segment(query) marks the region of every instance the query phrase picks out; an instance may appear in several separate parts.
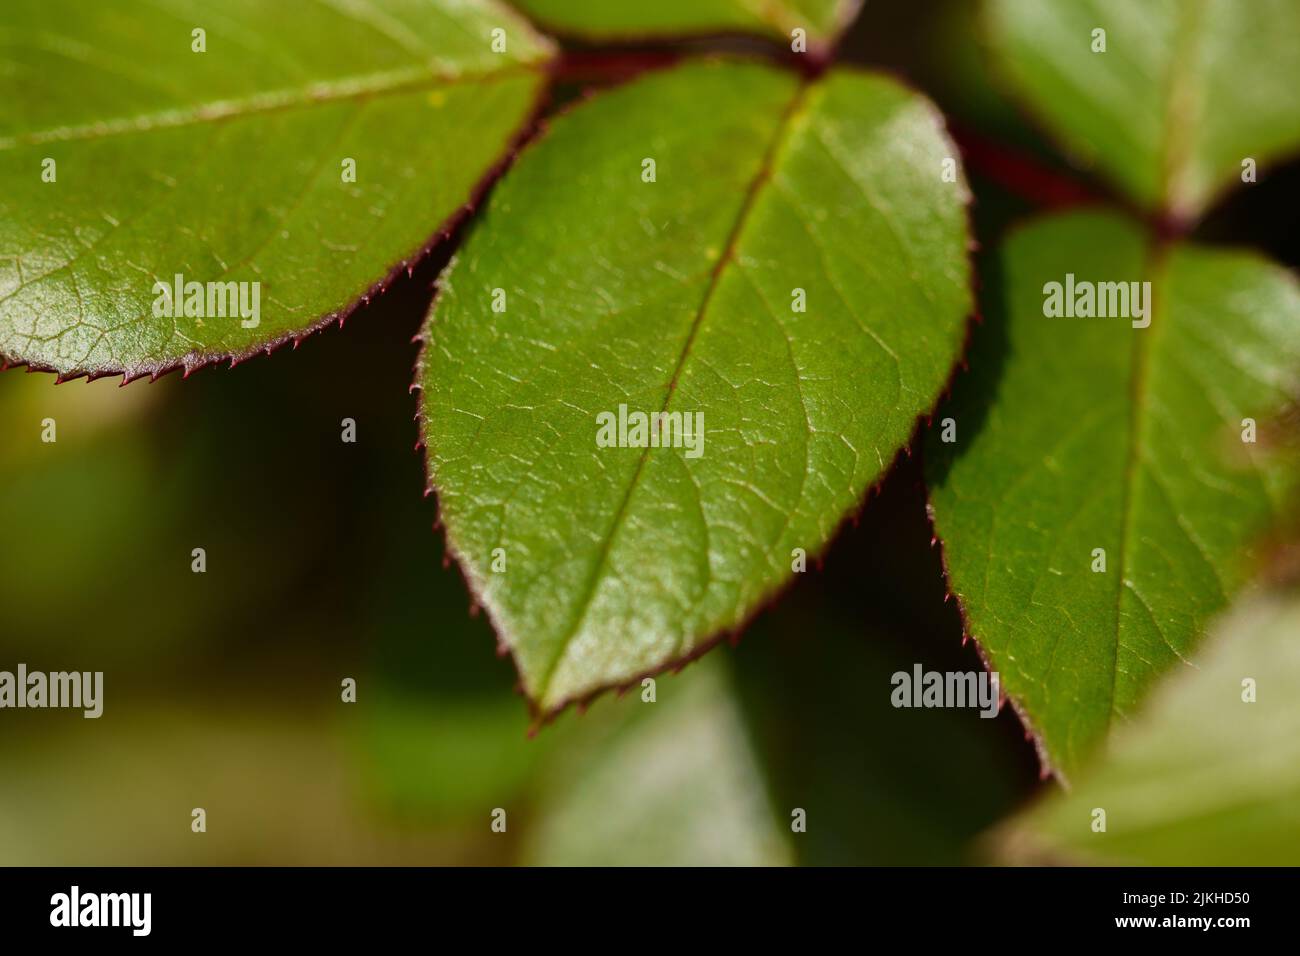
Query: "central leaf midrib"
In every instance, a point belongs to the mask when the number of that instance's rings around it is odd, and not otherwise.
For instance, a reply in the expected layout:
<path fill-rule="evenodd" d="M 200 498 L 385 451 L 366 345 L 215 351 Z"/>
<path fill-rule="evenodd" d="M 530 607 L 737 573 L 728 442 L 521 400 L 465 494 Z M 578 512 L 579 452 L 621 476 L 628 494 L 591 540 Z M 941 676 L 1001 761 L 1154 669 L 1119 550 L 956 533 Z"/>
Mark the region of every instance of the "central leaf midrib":
<path fill-rule="evenodd" d="M 1141 465 L 1141 446 L 1145 424 L 1144 412 L 1147 396 L 1150 356 L 1153 343 L 1147 340 L 1155 336 L 1160 266 L 1166 252 L 1165 247 L 1158 243 L 1147 247 L 1141 275 L 1151 277 L 1151 294 L 1147 309 L 1151 324 L 1147 329 L 1131 329 L 1133 335 L 1129 397 L 1130 401 L 1128 443 L 1122 486 L 1118 572 L 1115 606 L 1115 651 L 1106 720 L 1106 732 L 1108 736 L 1117 711 L 1116 704 L 1122 625 L 1121 609 L 1128 575 L 1129 545 L 1131 534 L 1133 488 Z"/>
<path fill-rule="evenodd" d="M 538 73 L 537 64 L 521 63 L 506 68 L 448 73 L 439 73 L 420 67 L 380 74 L 375 73 L 315 82 L 301 88 L 275 90 L 235 99 L 217 100 L 186 107 L 178 107 L 130 117 L 121 117 L 70 126 L 59 126 L 0 138 L 0 152 L 53 142 L 97 140 L 122 135 L 211 123 L 257 114 L 279 112 L 325 104 L 412 92 L 423 89 L 465 83 L 485 83 L 504 78 Z"/>
<path fill-rule="evenodd" d="M 784 110 L 771 140 L 760 161 L 758 170 L 749 185 L 744 199 L 717 263 L 712 272 L 680 353 L 660 411 L 666 412 L 671 402 L 680 376 L 724 272 L 734 258 L 742 234 L 762 188 L 770 178 L 777 158 L 797 115 L 806 103 L 808 94 L 813 84 L 803 79 Z M 583 593 L 551 659 L 534 693 L 534 698 L 546 710 L 546 698 L 553 676 L 588 612 L 606 565 L 613 542 L 620 529 L 629 503 L 642 475 L 650 450 L 648 444 L 642 451 L 635 470 L 602 543 L 592 571 L 585 584 Z M 551 705 L 551 710 L 564 703 Z"/>

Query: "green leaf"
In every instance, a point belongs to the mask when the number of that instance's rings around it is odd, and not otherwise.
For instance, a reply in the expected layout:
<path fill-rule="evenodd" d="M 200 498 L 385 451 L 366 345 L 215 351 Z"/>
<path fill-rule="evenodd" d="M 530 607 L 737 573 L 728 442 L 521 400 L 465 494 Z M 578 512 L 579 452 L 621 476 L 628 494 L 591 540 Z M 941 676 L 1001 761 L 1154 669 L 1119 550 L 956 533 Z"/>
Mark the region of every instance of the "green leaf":
<path fill-rule="evenodd" d="M 945 443 L 936 428 L 928 444 L 928 476 L 935 527 L 943 542 L 952 590 L 961 599 L 970 632 L 981 643 L 1008 694 L 1040 737 L 1045 762 L 1069 775 L 1119 718 L 1131 716 L 1155 677 L 1188 661 L 1209 617 L 1222 608 L 1253 571 L 1257 541 L 1289 513 L 1300 469 L 1286 409 L 1300 391 L 1300 294 L 1291 275 L 1253 255 L 1181 244 L 1151 249 L 1140 227 L 1112 213 L 1076 213 L 1040 221 L 1011 235 L 985 279 L 992 284 L 969 360 L 971 372 L 958 380 L 951 405 L 938 414 L 955 421 L 956 443 Z M 1045 283 L 1065 281 L 1068 272 L 1079 282 L 1150 281 L 1154 304 L 1148 328 L 1135 328 L 1131 319 L 1045 317 Z M 1247 417 L 1256 421 L 1257 442 L 1242 441 Z M 1104 549 L 1105 570 L 1100 572 L 1096 549 Z"/>
<path fill-rule="evenodd" d="M 720 632 L 735 630 L 790 577 L 794 548 L 814 556 L 909 439 L 917 417 L 931 407 L 959 350 L 969 307 L 965 183 L 941 181 L 942 162 L 955 153 L 929 103 L 885 78 L 845 71 L 811 82 L 764 65 L 699 61 L 604 94 L 560 119 L 507 176 L 447 276 L 429 322 L 417 383 L 423 387 L 421 422 L 450 544 L 518 665 L 526 692 L 544 712 L 705 650 Z M 680 447 L 597 447 L 598 415 L 616 415 L 630 413 L 703 415 L 703 446 L 688 448 L 679 427 L 668 432 Z M 806 292 L 807 312 L 792 311 L 797 289 Z M 656 162 L 655 182 L 642 179 L 649 158 Z"/>
<path fill-rule="evenodd" d="M 177 0 L 148 7 L 58 0 L 9 0 L 0 30 L 0 197 L 0 360 L 71 375 L 123 373 L 130 377 L 246 356 L 302 336 L 336 319 L 409 262 L 475 197 L 476 185 L 501 157 L 537 99 L 549 46 L 513 13 L 477 0 L 343 0 L 278 2 Z M 243 291 L 242 310 L 220 308 L 215 294 L 209 315 L 175 315 L 154 282 L 174 288 L 178 273 L 186 283 L 245 283 L 220 292 Z M 507 53 L 492 52 L 492 29 L 506 30 Z M 345 181 L 345 160 L 355 160 L 355 182 Z"/>
<path fill-rule="evenodd" d="M 992 0 L 989 10 L 992 40 L 1002 66 L 1025 100 L 1082 162 L 1093 164 L 1145 208 L 1170 210 L 1177 218 L 1194 218 L 1221 189 L 1240 181 L 1243 160 L 1251 157 L 1259 166 L 1300 148 L 1300 59 L 1294 55 L 1294 39 L 1300 32 L 1300 6 L 1290 0 L 1143 0 Z M 1105 52 L 1093 52 L 1094 30 L 1105 30 Z"/>
<path fill-rule="evenodd" d="M 1300 597 L 1265 593 L 1246 603 L 1221 622 L 1195 669 L 1185 669 L 1157 688 L 1143 714 L 1118 732 L 1107 760 L 1087 769 L 1072 792 L 1052 794 L 996 833 L 994 851 L 1008 860 L 1027 862 L 1096 862 L 1166 866 L 1293 866 L 1300 863 L 1300 709 L 1295 706 L 1300 694 Z M 1093 831 L 1095 809 L 1105 810 L 1106 832 Z"/>
<path fill-rule="evenodd" d="M 755 3 L 750 0 L 657 0 L 651 3 L 614 3 L 607 0 L 512 0 L 515 5 L 549 30 L 592 40 L 610 40 L 676 36 L 705 33 L 752 32 L 790 40 L 793 29 L 803 29 L 811 41 L 833 39 L 854 19 L 862 0 L 776 0 L 772 2 Z"/>
<path fill-rule="evenodd" d="M 556 758 L 541 787 L 539 818 L 529 826 L 524 855 L 526 864 L 558 866 L 680 865 L 729 866 L 787 865 L 794 861 L 789 839 L 767 797 L 764 779 L 724 669 L 712 660 L 656 687 L 654 703 L 632 696 L 618 703 L 623 719 L 612 729 L 606 724 L 583 723 L 582 734 Z"/>

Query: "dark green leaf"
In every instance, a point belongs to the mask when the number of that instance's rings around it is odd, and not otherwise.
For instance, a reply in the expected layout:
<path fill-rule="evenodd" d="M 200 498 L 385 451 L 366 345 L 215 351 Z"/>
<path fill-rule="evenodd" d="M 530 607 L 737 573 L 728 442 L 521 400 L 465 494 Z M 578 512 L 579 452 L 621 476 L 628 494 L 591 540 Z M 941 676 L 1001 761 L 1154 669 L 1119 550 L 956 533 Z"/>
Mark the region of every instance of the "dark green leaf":
<path fill-rule="evenodd" d="M 520 158 L 447 276 L 430 321 L 417 383 L 423 387 L 422 424 L 451 547 L 515 658 L 528 693 L 544 712 L 704 650 L 720 633 L 737 628 L 790 577 L 795 548 L 814 556 L 909 439 L 917 417 L 931 408 L 959 349 L 969 306 L 965 184 L 941 180 L 944 161 L 955 154 L 928 102 L 888 79 L 839 71 L 813 82 L 762 65 L 706 61 L 648 77 L 580 106 Z M 599 416 L 621 414 L 675 413 L 679 424 L 704 416 L 700 456 L 675 426 L 662 432 L 680 447 L 597 447 Z M 807 312 L 792 311 L 798 289 L 806 293 Z M 656 162 L 655 182 L 644 180 L 647 159 Z"/>
<path fill-rule="evenodd" d="M 1040 737 L 1046 762 L 1068 775 L 1115 724 L 1133 712 L 1156 677 L 1189 661 L 1209 617 L 1221 609 L 1253 571 L 1257 540 L 1286 520 L 1300 472 L 1288 410 L 1300 390 L 1300 294 L 1291 275 L 1256 256 L 1183 244 L 1151 249 L 1139 226 L 1110 213 L 1077 213 L 1040 221 L 1013 234 L 984 280 L 992 286 L 965 374 L 940 417 L 954 419 L 957 442 L 947 444 L 936 427 L 927 448 L 933 515 L 945 551 L 951 585 L 1006 691 Z M 1154 302 L 1149 328 L 1137 328 L 1132 319 L 1046 317 L 1045 284 L 1065 282 L 1068 273 L 1079 283 L 1150 281 Z M 1247 418 L 1254 420 L 1257 442 L 1246 443 Z"/>
<path fill-rule="evenodd" d="M 475 186 L 504 152 L 538 96 L 547 44 L 513 14 L 487 3 L 434 0 L 172 2 L 156 6 L 41 0 L 8 0 L 0 33 L 0 218 L 0 360 L 71 374 L 124 372 L 133 376 L 247 355 L 302 336 L 339 316 L 395 269 L 405 265 L 474 196 Z M 162 293 L 177 277 L 202 285 L 203 312 Z M 504 29 L 507 53 L 493 52 L 493 29 Z M 345 180 L 346 160 L 355 161 L 355 182 Z"/>
<path fill-rule="evenodd" d="M 1300 5 L 1291 0 L 1053 0 L 991 0 L 991 34 L 1002 65 L 1027 102 L 1082 162 L 1093 163 L 1144 207 L 1166 209 L 1182 219 L 1197 215 L 1218 191 L 1241 179 L 1243 160 L 1252 159 L 1260 166 L 1300 148 L 1300 59 L 1294 52 L 1295 37 L 1300 34 Z M 1094 52 L 1094 30 L 1104 30 L 1105 52 Z"/>

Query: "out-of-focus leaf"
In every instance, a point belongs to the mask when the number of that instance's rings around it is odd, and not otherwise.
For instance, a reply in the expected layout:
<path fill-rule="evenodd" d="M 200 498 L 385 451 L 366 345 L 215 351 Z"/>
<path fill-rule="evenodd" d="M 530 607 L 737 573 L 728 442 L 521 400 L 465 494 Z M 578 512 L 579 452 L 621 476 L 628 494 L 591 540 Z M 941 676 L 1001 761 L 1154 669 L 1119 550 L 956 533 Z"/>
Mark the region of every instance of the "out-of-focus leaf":
<path fill-rule="evenodd" d="M 1118 729 L 1108 756 L 1081 774 L 1074 789 L 1047 797 L 1003 829 L 992 844 L 1005 859 L 1022 862 L 1094 862 L 1170 866 L 1296 866 L 1300 861 L 1300 690 L 1300 600 L 1294 595 L 1257 595 L 1219 622 L 1197 666 L 1170 676 L 1152 695 L 1145 710 L 1130 724 Z M 1093 830 L 1097 809 L 1105 811 L 1105 832 Z"/>
<path fill-rule="evenodd" d="M 758 4 L 750 0 L 654 0 L 650 2 L 611 2 L 607 0 L 512 0 L 515 6 L 532 16 L 547 29 L 592 40 L 611 40 L 656 37 L 675 37 L 687 34 L 734 32 L 750 32 L 790 39 L 793 30 L 803 29 L 811 41 L 833 39 L 854 19 L 862 0 L 766 0 Z"/>
<path fill-rule="evenodd" d="M 525 861 L 546 865 L 783 865 L 792 861 L 788 838 L 778 825 L 738 709 L 719 661 L 708 661 L 673 679 L 659 682 L 654 704 L 635 698 L 618 701 L 619 708 L 638 708 L 640 712 L 617 729 L 589 727 L 586 741 L 571 741 L 572 749 L 553 765 L 525 846 Z"/>
<path fill-rule="evenodd" d="M 474 196 L 476 185 L 503 154 L 538 97 L 548 45 L 513 12 L 479 0 L 328 0 L 228 0 L 219 4 L 185 0 L 156 5 L 63 0 L 7 0 L 0 31 L 0 228 L 0 360 L 70 374 L 147 374 L 253 353 L 301 336 L 335 318 L 409 260 Z M 163 298 L 155 283 L 174 290 L 178 274 L 184 283 L 204 283 L 203 306 Z"/>
<path fill-rule="evenodd" d="M 648 76 L 575 109 L 520 158 L 449 272 L 429 321 L 417 382 L 423 389 L 421 422 L 450 545 L 517 662 L 526 692 L 544 712 L 704 650 L 719 633 L 736 628 L 788 579 L 799 549 L 814 556 L 910 437 L 917 418 L 932 406 L 960 347 L 970 302 L 964 182 L 943 180 L 944 161 L 955 154 L 928 102 L 885 78 L 838 70 L 812 82 L 762 65 L 707 61 Z M 669 447 L 600 446 L 601 421 L 663 412 L 694 426 L 690 442 L 674 424 L 655 432 Z"/>
<path fill-rule="evenodd" d="M 1220 189 L 1239 179 L 1245 158 L 1260 165 L 1300 148 L 1300 58 L 1294 54 L 1295 37 L 1300 34 L 1300 5 L 1291 0 L 1054 0 L 990 0 L 991 34 L 999 60 L 1022 96 L 1080 160 L 1094 164 L 1144 207 L 1168 210 L 1182 219 L 1196 216 Z M 1100 39 L 1097 30 L 1104 31 L 1105 52 L 1093 52 Z"/>
<path fill-rule="evenodd" d="M 984 667 L 970 646 L 961 647 L 957 624 L 947 645 L 940 640 L 949 631 L 920 631 L 920 625 L 935 620 L 942 598 L 918 611 L 921 616 L 882 629 L 880 599 L 859 617 L 830 607 L 829 596 L 813 592 L 809 600 L 785 599 L 753 625 L 736 652 L 737 680 L 749 729 L 780 820 L 789 828 L 796 808 L 804 812 L 805 832 L 793 834 L 791 845 L 800 865 L 956 865 L 969 862 L 968 843 L 1014 807 L 1033 778 L 1032 753 L 1011 713 L 985 720 L 976 708 L 897 709 L 892 703 L 895 672 L 911 674 L 918 663 L 928 671 L 981 673 Z M 1023 748 L 1027 759 L 1017 763 L 1015 753 Z"/>
<path fill-rule="evenodd" d="M 941 426 L 933 429 L 927 455 L 935 527 L 944 545 L 952 590 L 959 597 L 971 630 L 1042 743 L 1046 763 L 1069 775 L 1115 723 L 1133 713 L 1156 677 L 1189 661 L 1207 622 L 1254 572 L 1256 541 L 1285 521 L 1300 472 L 1288 411 L 1300 390 L 1300 294 L 1291 275 L 1255 255 L 1181 244 L 1155 251 L 1138 226 L 1110 213 L 1076 213 L 1036 222 L 1009 237 L 986 279 L 991 287 L 970 356 L 970 373 L 959 378 L 952 403 L 937 415 L 955 420 L 956 442 L 944 443 Z M 1151 281 L 1150 326 L 1136 329 L 1128 318 L 1046 317 L 1046 283 L 1065 283 L 1069 273 L 1076 283 Z M 1243 442 L 1246 418 L 1255 421 L 1256 443 Z"/>

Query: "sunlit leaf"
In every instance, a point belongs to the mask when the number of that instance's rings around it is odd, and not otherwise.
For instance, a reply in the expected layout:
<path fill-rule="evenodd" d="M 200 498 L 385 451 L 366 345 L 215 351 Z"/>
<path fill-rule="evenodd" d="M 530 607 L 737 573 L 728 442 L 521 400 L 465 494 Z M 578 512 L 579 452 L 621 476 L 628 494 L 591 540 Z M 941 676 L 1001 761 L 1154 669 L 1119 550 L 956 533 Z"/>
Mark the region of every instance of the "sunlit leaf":
<path fill-rule="evenodd" d="M 7 0 L 0 31 L 0 299 L 0 360 L 70 374 L 123 372 L 134 376 L 246 355 L 297 338 L 345 314 L 356 301 L 412 260 L 474 196 L 477 184 L 503 156 L 538 96 L 547 44 L 512 12 L 477 0 L 328 0 L 231 0 L 218 4 L 189 0 L 150 5 L 66 0 Z"/>
<path fill-rule="evenodd" d="M 417 382 L 423 389 L 421 420 L 450 545 L 515 658 L 527 693 L 544 712 L 704 650 L 722 633 L 738 627 L 789 578 L 800 555 L 814 556 L 909 439 L 918 416 L 932 407 L 960 347 L 970 302 L 964 184 L 944 163 L 955 154 L 928 102 L 889 79 L 841 70 L 811 82 L 767 66 L 706 61 L 653 75 L 592 100 L 556 122 L 547 137 L 522 155 L 448 273 L 429 321 Z M 675 415 L 651 440 L 631 416 Z"/>
<path fill-rule="evenodd" d="M 1078 158 L 1094 165 L 1144 207 L 1170 210 L 1176 217 L 1194 217 L 1221 190 L 1242 179 L 1245 160 L 1259 166 L 1300 149 L 1300 58 L 1294 54 L 1294 39 L 1300 32 L 1300 6 L 1291 0 L 1030 0 L 990 0 L 990 31 L 997 59 L 1025 101 Z"/>
<path fill-rule="evenodd" d="M 1113 726 L 1132 714 L 1157 676 L 1188 665 L 1207 622 L 1253 573 L 1260 540 L 1289 520 L 1300 470 L 1290 412 L 1300 388 L 1300 292 L 1290 274 L 1254 255 L 1182 244 L 1153 248 L 1139 226 L 1110 213 L 1076 213 L 1040 221 L 1013 234 L 986 274 L 985 323 L 974 336 L 969 374 L 959 377 L 952 402 L 940 411 L 926 451 L 934 521 L 945 551 L 952 589 L 1007 692 L 1039 736 L 1046 760 L 1058 771 L 1071 773 Z M 1065 284 L 1072 275 L 1078 302 L 1086 283 L 1151 282 L 1149 317 L 1048 317 L 1048 282 Z M 943 441 L 944 421 L 950 419 L 953 442 Z"/>

